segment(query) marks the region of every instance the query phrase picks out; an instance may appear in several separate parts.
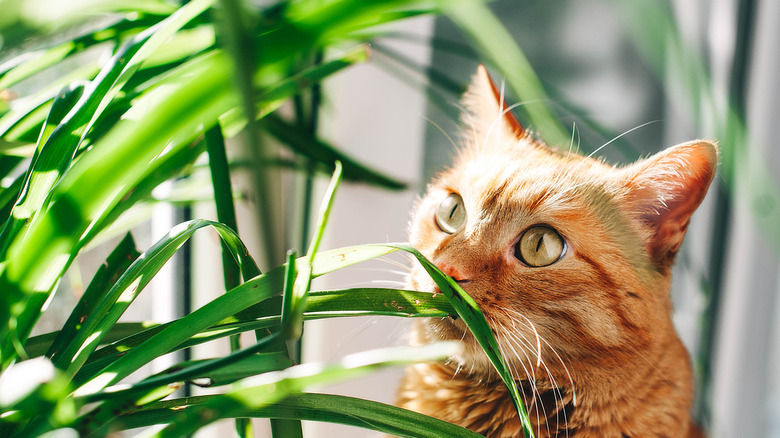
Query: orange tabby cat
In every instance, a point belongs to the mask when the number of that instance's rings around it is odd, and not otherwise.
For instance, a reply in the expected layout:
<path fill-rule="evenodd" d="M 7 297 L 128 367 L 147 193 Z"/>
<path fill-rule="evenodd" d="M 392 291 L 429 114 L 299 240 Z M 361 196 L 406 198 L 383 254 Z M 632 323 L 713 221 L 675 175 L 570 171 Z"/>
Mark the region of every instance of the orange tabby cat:
<path fill-rule="evenodd" d="M 693 392 L 690 359 L 671 321 L 670 270 L 692 214 L 704 197 L 716 168 L 717 146 L 705 140 L 682 144 L 625 167 L 613 167 L 595 159 L 549 148 L 527 134 L 507 110 L 482 66 L 464 99 L 468 130 L 464 147 L 453 166 L 436 177 L 413 214 L 410 242 L 456 281 L 476 300 L 492 327 L 519 384 L 537 437 L 693 437 L 702 434 L 689 417 Z M 463 353 L 446 363 L 422 363 L 408 368 L 399 391 L 398 405 L 455 423 L 490 437 L 521 437 L 521 425 L 502 382 L 460 319 L 425 320 L 416 326 L 415 341 L 462 340 Z M 411 288 L 436 292 L 436 286 L 420 267 L 410 275 Z"/>

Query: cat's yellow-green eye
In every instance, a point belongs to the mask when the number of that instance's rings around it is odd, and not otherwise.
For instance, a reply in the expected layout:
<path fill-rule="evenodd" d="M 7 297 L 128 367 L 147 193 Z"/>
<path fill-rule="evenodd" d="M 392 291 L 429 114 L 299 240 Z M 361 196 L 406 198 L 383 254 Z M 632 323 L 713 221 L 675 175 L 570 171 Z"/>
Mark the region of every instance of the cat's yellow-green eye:
<path fill-rule="evenodd" d="M 553 228 L 542 225 L 537 225 L 531 227 L 525 231 L 518 242 L 515 247 L 515 256 L 525 264 L 532 267 L 543 267 L 553 264 L 561 258 L 565 249 L 565 244 L 562 238 Z"/>
<path fill-rule="evenodd" d="M 466 211 L 462 197 L 456 193 L 450 193 L 440 204 L 436 210 L 435 215 L 435 219 L 438 227 L 446 233 L 451 234 L 455 233 L 459 228 L 465 224 L 466 220 Z"/>

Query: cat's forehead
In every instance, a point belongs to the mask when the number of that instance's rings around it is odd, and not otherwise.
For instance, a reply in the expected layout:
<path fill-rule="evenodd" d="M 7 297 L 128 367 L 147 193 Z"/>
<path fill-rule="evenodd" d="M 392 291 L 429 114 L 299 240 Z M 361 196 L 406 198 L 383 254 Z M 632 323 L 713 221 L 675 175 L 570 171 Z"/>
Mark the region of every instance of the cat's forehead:
<path fill-rule="evenodd" d="M 486 210 L 493 208 L 522 207 L 529 209 L 540 206 L 544 199 L 555 199 L 559 204 L 587 188 L 600 187 L 611 184 L 613 168 L 598 161 L 575 154 L 556 152 L 545 146 L 531 143 L 525 144 L 521 143 L 500 148 L 487 148 L 480 150 L 471 150 L 461 155 L 452 167 L 438 179 L 438 185 L 445 190 L 458 192 L 475 208 Z"/>

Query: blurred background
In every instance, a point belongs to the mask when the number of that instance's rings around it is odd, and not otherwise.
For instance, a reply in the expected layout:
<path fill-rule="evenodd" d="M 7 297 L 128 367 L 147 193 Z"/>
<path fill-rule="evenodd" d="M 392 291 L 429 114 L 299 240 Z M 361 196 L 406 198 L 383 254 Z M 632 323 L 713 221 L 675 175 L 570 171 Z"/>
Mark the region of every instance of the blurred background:
<path fill-rule="evenodd" d="M 549 107 L 560 124 L 551 133 L 526 113 L 517 114 L 523 124 L 555 145 L 568 148 L 570 140 L 587 154 L 608 143 L 598 154 L 613 163 L 626 163 L 678 143 L 698 138 L 718 139 L 722 149 L 720 173 L 691 224 L 674 273 L 675 321 L 695 364 L 699 390 L 695 414 L 713 437 L 780 437 L 780 281 L 780 153 L 774 138 L 780 110 L 780 28 L 780 3 L 773 0 L 683 0 L 623 2 L 611 0 L 504 0 L 488 3 L 540 79 L 546 95 L 542 101 L 529 100 L 507 83 L 508 101 Z M 323 245 L 325 249 L 365 243 L 405 241 L 410 209 L 432 175 L 452 159 L 458 127 L 458 97 L 481 61 L 487 64 L 496 80 L 503 81 L 502 47 L 484 48 L 456 17 L 426 15 L 394 23 L 371 43 L 372 59 L 326 79 L 311 101 L 316 135 L 365 165 L 408 185 L 401 191 L 348 182 L 340 188 Z M 251 167 L 239 163 L 248 155 L 243 134 L 231 146 L 239 226 L 242 238 L 266 267 L 280 264 L 284 253 L 267 248 L 304 248 L 312 216 L 328 179 L 282 168 L 269 169 L 271 215 L 258 212 Z M 200 235 L 155 278 L 152 292 L 141 296 L 125 319 L 167 321 L 198 307 L 224 291 L 218 241 L 214 235 Z M 411 324 L 409 319 L 376 316 L 307 321 L 302 344 L 303 361 L 333 360 L 352 352 L 406 343 Z M 216 218 L 215 209 L 196 171 L 185 179 L 164 183 L 154 190 L 159 200 L 133 231 L 139 248 L 146 248 L 186 218 Z M 316 289 L 355 287 L 402 287 L 407 259 L 388 257 L 317 280 Z M 41 332 L 53 330 L 72 308 L 84 277 L 89 279 L 113 245 L 97 246 L 71 269 L 46 317 L 54 322 L 36 328 Z M 401 367 L 320 390 L 392 403 Z M 305 437 L 358 437 L 372 435 L 364 430 L 321 423 L 304 423 Z M 3 34 L 0 63 L 25 47 L 13 34 Z M 263 140 L 272 155 L 287 159 L 291 153 L 264 134 Z M 228 351 L 226 345 L 216 345 L 194 355 Z M 10 91 L 24 96 L 23 86 Z M 266 233 L 271 222 L 275 233 Z"/>

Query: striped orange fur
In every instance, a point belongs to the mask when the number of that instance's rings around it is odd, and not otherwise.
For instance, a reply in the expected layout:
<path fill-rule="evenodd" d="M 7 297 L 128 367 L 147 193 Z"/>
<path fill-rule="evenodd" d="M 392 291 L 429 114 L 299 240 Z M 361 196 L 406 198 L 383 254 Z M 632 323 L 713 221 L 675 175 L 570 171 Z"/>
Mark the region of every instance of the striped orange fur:
<path fill-rule="evenodd" d="M 696 141 L 679 145 L 627 166 L 614 167 L 596 159 L 549 148 L 522 129 L 506 108 L 485 69 L 481 67 L 463 101 L 466 107 L 464 145 L 452 167 L 443 171 L 430 185 L 414 210 L 410 233 L 412 244 L 453 278 L 477 301 L 490 323 L 524 393 L 525 400 L 537 437 L 695 437 L 701 433 L 690 418 L 693 391 L 690 359 L 672 324 L 670 295 L 671 266 L 692 214 L 703 198 L 716 170 L 717 146 L 710 141 Z M 461 340 L 464 351 L 446 363 L 423 363 L 408 368 L 399 391 L 398 405 L 468 427 L 489 437 L 519 437 L 520 425 L 506 391 L 462 321 L 446 318 L 426 320 L 415 325 L 415 343 L 426 343 L 438 340 Z M 414 268 L 408 283 L 414 289 L 436 292 L 434 283 L 420 268 Z M 524 248 L 520 242 L 531 228 L 540 234 L 530 234 Z M 545 253 L 562 248 L 559 258 Z M 545 266 L 532 266 L 540 259 Z M 442 227 L 440 220 L 453 222 Z"/>

